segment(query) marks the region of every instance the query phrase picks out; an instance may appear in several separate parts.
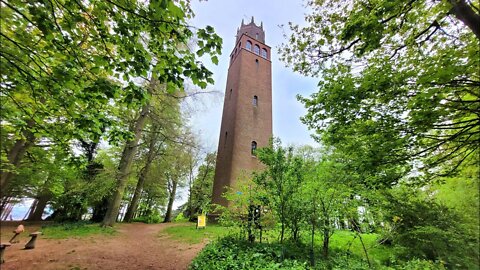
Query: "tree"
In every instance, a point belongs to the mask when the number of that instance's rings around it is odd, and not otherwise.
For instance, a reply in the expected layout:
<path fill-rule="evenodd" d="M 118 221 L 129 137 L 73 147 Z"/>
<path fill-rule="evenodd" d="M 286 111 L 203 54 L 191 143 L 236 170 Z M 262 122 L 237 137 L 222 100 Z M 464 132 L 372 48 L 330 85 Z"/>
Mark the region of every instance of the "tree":
<path fill-rule="evenodd" d="M 319 91 L 309 98 L 298 97 L 309 111 L 302 121 L 317 133 L 318 139 L 343 151 L 355 171 L 368 173 L 358 178 L 370 185 L 388 186 L 396 184 L 413 168 L 431 176 L 447 175 L 453 172 L 472 155 L 478 155 L 480 135 L 480 110 L 479 43 L 479 32 L 480 18 L 478 5 L 471 1 L 458 0 L 428 1 L 311 1 L 312 13 L 305 18 L 309 25 L 304 28 L 290 24 L 293 33 L 282 49 L 282 58 L 301 74 L 320 75 Z"/>
<path fill-rule="evenodd" d="M 125 140 L 132 136 L 115 126 L 115 118 L 111 118 L 112 101 L 120 102 L 127 107 L 144 103 L 148 96 L 145 90 L 133 78 L 146 78 L 149 72 L 171 92 L 182 88 L 187 77 L 195 85 L 205 88 L 208 83 L 212 83 L 211 73 L 195 58 L 209 53 L 213 62 L 218 63 L 217 55 L 221 52 L 221 40 L 210 26 L 203 29 L 197 29 L 185 23 L 193 14 L 187 1 L 119 1 L 95 2 L 67 1 L 2 1 L 2 23 L 0 39 L 2 46 L 0 62 L 2 72 L 1 83 L 2 112 L 2 170 L 0 180 L 2 192 L 9 186 L 26 151 L 41 138 L 67 146 L 72 139 L 97 142 L 107 129 L 112 140 Z M 198 49 L 192 52 L 187 43 L 196 35 Z"/>
<path fill-rule="evenodd" d="M 199 166 L 197 174 L 192 184 L 189 194 L 188 209 L 187 208 L 188 213 L 187 215 L 191 220 L 195 218 L 195 214 L 199 214 L 204 213 L 208 210 L 211 199 L 213 186 L 215 167 L 216 157 L 216 153 L 207 153 L 202 164 Z"/>
<path fill-rule="evenodd" d="M 462 220 L 459 213 L 435 200 L 433 196 L 420 190 L 406 187 L 398 187 L 387 195 L 386 206 L 387 211 L 386 216 L 386 220 L 393 228 L 391 236 L 392 243 L 398 247 L 398 255 L 406 259 L 419 258 L 435 261 L 435 260 L 442 260 L 448 268 L 459 268 L 466 269 L 475 268 L 478 264 L 478 230 L 474 233 L 464 230 L 461 224 Z"/>
<path fill-rule="evenodd" d="M 275 210 L 281 224 L 280 238 L 280 242 L 283 243 L 285 234 L 285 230 L 288 226 L 292 231 L 294 239 L 298 240 L 300 220 L 293 222 L 289 221 L 297 212 L 301 212 L 300 208 L 302 203 L 295 199 L 299 194 L 300 188 L 304 178 L 302 159 L 293 155 L 293 147 L 287 148 L 282 147 L 280 139 L 272 139 L 270 147 L 261 148 L 257 152 L 258 159 L 266 166 L 265 170 L 258 173 L 254 176 L 253 181 L 267 192 L 268 198 L 267 204 Z"/>
<path fill-rule="evenodd" d="M 189 169 L 189 165 L 192 153 L 190 151 L 193 141 L 189 133 L 185 133 L 180 144 L 171 144 L 167 151 L 166 157 L 170 159 L 167 164 L 165 164 L 163 173 L 166 179 L 167 184 L 167 188 L 168 200 L 164 222 L 171 222 L 172 217 L 173 205 L 177 195 L 177 188 L 186 184 L 186 182 L 190 168 Z"/>
<path fill-rule="evenodd" d="M 127 222 L 131 221 L 137 208 L 142 192 L 144 184 L 149 176 L 152 166 L 156 160 L 160 159 L 162 155 L 165 155 L 168 144 L 172 143 L 176 143 L 181 134 L 178 134 L 184 123 L 180 110 L 179 97 L 180 93 L 173 94 L 163 93 L 158 93 L 152 96 L 152 105 L 148 119 L 148 125 L 143 135 L 143 143 L 140 144 L 139 151 L 139 160 L 142 164 L 138 175 L 138 179 L 133 196 L 129 204 L 124 220 Z"/>

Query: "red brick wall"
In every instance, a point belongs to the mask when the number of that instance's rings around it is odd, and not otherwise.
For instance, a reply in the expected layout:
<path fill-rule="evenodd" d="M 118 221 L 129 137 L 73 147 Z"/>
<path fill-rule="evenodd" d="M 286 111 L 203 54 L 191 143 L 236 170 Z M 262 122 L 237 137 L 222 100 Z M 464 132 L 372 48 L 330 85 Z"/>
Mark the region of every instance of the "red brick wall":
<path fill-rule="evenodd" d="M 248 35 L 243 34 L 238 40 L 236 46 L 232 51 L 225 92 L 224 104 L 217 159 L 212 202 L 227 206 L 227 201 L 220 196 L 224 191 L 226 186 L 235 186 L 238 177 L 249 174 L 252 170 L 262 168 L 256 157 L 251 155 L 251 141 L 257 141 L 257 148 L 267 146 L 272 133 L 272 93 L 270 47 Z M 247 41 L 253 42 L 251 52 L 245 48 Z M 267 59 L 261 56 L 261 48 L 267 49 Z M 253 49 L 256 43 L 260 48 L 260 54 L 255 54 Z M 252 104 L 254 96 L 258 97 L 257 107 Z"/>

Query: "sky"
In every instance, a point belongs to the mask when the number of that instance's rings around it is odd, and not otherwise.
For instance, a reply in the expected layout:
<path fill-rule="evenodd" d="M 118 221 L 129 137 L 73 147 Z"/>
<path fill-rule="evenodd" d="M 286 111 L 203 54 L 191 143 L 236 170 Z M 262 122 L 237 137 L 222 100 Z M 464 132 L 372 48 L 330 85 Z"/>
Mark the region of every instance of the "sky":
<path fill-rule="evenodd" d="M 310 136 L 311 132 L 300 121 L 300 117 L 306 114 L 306 110 L 296 98 L 297 94 L 308 96 L 316 90 L 318 79 L 305 77 L 293 72 L 291 68 L 287 68 L 279 59 L 278 47 L 285 42 L 284 33 L 289 34 L 288 21 L 303 25 L 306 9 L 302 0 L 217 0 L 199 1 L 192 1 L 192 6 L 195 16 L 190 24 L 202 28 L 208 25 L 213 26 L 216 32 L 223 40 L 222 54 L 219 58 L 219 65 L 214 65 L 205 57 L 203 62 L 213 73 L 215 84 L 207 89 L 220 92 L 215 95 L 203 95 L 202 102 L 198 102 L 197 111 L 192 114 L 191 123 L 195 133 L 199 134 L 200 140 L 206 151 L 217 151 L 223 105 L 223 95 L 225 90 L 228 68 L 229 56 L 235 45 L 235 37 L 237 29 L 241 25 L 242 19 L 248 24 L 253 16 L 257 25 L 263 22 L 266 44 L 272 47 L 271 55 L 272 65 L 273 125 L 273 135 L 280 138 L 284 145 L 302 145 L 309 144 L 315 146 L 316 144 Z"/>

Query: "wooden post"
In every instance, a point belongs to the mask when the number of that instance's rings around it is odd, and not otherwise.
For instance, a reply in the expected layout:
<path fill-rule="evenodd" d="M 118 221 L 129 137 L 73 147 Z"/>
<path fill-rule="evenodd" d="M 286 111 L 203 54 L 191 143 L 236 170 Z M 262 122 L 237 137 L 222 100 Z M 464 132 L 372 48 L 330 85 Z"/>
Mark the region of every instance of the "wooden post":
<path fill-rule="evenodd" d="M 30 236 L 32 237 L 29 242 L 25 245 L 25 249 L 33 249 L 35 248 L 35 244 L 37 237 L 37 236 L 41 234 L 41 232 L 34 232 L 29 235 Z"/>
<path fill-rule="evenodd" d="M 9 243 L 1 243 L 0 246 L 0 264 L 3 264 L 4 262 L 4 252 L 7 247 L 11 246 L 11 244 Z"/>

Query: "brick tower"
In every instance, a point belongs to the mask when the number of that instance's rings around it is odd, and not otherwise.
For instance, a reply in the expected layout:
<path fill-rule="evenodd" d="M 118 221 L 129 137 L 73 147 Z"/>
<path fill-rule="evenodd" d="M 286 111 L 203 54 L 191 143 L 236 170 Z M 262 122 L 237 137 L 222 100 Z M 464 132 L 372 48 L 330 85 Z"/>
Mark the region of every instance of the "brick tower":
<path fill-rule="evenodd" d="M 227 201 L 221 196 L 227 186 L 234 187 L 237 179 L 243 175 L 248 176 L 251 171 L 262 167 L 255 155 L 255 149 L 267 146 L 272 134 L 272 91 L 270 49 L 265 43 L 265 35 L 262 22 L 258 27 L 253 18 L 248 25 L 242 21 L 241 26 L 237 31 L 236 44 L 231 53 L 224 102 L 217 157 L 212 199 L 213 203 L 227 206 Z"/>

